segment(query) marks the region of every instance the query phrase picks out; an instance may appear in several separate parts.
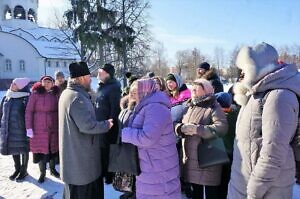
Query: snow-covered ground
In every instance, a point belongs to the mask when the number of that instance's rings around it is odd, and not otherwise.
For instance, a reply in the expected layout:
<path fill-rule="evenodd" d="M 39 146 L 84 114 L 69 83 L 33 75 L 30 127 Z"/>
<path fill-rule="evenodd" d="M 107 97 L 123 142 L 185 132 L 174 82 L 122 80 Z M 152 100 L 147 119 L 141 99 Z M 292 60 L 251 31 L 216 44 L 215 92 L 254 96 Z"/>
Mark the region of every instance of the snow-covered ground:
<path fill-rule="evenodd" d="M 29 175 L 27 176 L 25 181 L 21 182 L 12 181 L 8 178 L 14 171 L 14 165 L 13 161 L 12 156 L 4 156 L 0 155 L 0 199 L 61 199 L 63 192 L 63 185 L 62 181 L 50 175 L 49 169 L 47 169 L 45 182 L 41 184 L 38 183 L 37 180 L 40 174 L 38 164 L 33 164 L 31 154 L 29 160 L 28 171 Z M 111 185 L 105 185 L 105 199 L 118 199 L 121 194 L 120 192 L 115 191 Z M 60 166 L 57 166 L 58 171 Z"/>
<path fill-rule="evenodd" d="M 42 184 L 40 184 L 36 181 L 39 177 L 39 172 L 38 165 L 32 163 L 32 156 L 30 155 L 28 170 L 29 175 L 27 176 L 25 181 L 21 182 L 12 181 L 8 178 L 14 171 L 13 161 L 11 156 L 4 156 L 0 155 L 0 199 L 61 199 L 63 192 L 63 183 L 58 179 L 50 175 L 49 169 L 47 169 L 45 182 Z M 105 199 L 118 199 L 121 193 L 114 190 L 111 185 L 105 185 Z M 296 185 L 295 184 L 294 189 L 293 199 L 300 199 L 300 186 Z M 56 167 L 59 169 L 59 166 Z M 185 198 L 183 195 L 183 199 Z"/>

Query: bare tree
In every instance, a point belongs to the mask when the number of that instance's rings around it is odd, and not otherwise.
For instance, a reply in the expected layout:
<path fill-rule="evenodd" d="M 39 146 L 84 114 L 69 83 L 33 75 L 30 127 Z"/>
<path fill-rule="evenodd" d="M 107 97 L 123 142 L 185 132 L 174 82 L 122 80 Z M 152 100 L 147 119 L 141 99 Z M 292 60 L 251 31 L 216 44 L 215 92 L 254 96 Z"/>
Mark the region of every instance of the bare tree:
<path fill-rule="evenodd" d="M 166 55 L 165 54 L 166 50 L 164 47 L 163 43 L 159 42 L 156 42 L 156 43 L 152 50 L 152 54 L 151 61 L 150 70 L 154 72 L 156 75 L 164 77 L 165 76 L 169 73 L 169 67 L 166 65 L 168 64 L 166 59 Z"/>

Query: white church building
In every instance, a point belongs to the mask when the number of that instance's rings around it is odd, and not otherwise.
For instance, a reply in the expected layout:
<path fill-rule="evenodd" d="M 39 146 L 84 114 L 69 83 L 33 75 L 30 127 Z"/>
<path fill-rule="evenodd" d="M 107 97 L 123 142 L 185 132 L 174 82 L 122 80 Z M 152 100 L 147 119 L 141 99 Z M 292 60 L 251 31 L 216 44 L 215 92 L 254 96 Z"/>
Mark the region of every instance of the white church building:
<path fill-rule="evenodd" d="M 39 80 L 42 75 L 49 75 L 53 76 L 55 71 L 59 70 L 68 73 L 68 67 L 71 62 L 81 59 L 80 58 L 75 47 L 70 40 L 61 30 L 42 27 L 39 27 L 37 23 L 38 19 L 38 0 L 0 0 L 0 80 L 10 80 L 19 77 L 28 77 L 33 81 Z"/>

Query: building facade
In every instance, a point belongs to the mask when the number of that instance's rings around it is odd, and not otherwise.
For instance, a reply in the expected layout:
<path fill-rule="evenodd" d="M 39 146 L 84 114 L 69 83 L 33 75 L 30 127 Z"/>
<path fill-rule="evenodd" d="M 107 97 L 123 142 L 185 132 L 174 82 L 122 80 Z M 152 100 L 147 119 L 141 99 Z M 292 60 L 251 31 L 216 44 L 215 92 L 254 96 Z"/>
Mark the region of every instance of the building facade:
<path fill-rule="evenodd" d="M 0 79 L 5 80 L 10 80 L 19 77 L 28 77 L 33 81 L 38 81 L 42 75 L 53 75 L 55 71 L 60 70 L 68 74 L 68 65 L 72 62 L 80 59 L 76 46 L 62 30 L 43 27 L 37 25 L 38 17 L 38 0 L 0 0 Z"/>

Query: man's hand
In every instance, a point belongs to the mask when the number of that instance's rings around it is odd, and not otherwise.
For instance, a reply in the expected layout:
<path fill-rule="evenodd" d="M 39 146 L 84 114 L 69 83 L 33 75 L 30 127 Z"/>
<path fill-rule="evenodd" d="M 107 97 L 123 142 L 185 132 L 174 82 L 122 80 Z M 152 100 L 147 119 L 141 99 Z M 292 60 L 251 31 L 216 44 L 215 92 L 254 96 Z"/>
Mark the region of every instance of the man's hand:
<path fill-rule="evenodd" d="M 112 128 L 113 124 L 113 119 L 109 119 L 107 120 L 109 124 L 109 129 Z"/>

